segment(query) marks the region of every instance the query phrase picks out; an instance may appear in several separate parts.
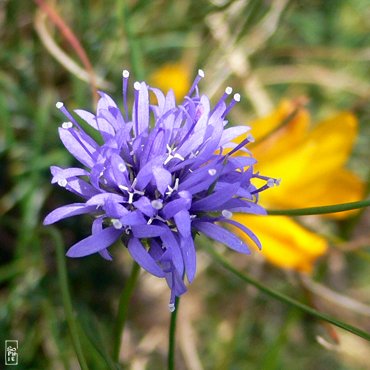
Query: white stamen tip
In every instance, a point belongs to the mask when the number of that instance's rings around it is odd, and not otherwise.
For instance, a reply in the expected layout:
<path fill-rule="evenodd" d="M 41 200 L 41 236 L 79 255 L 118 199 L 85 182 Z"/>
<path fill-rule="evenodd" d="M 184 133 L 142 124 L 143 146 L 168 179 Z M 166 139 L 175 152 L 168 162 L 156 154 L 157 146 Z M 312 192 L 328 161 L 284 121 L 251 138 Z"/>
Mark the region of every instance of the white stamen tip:
<path fill-rule="evenodd" d="M 267 185 L 269 187 L 273 187 L 275 184 L 275 180 L 271 178 L 269 180 L 268 178 Z"/>
<path fill-rule="evenodd" d="M 112 224 L 115 229 L 121 229 L 123 225 L 122 224 L 120 221 L 121 220 L 116 219 L 112 219 Z"/>
<path fill-rule="evenodd" d="M 128 78 L 130 74 L 128 70 L 123 70 L 122 74 L 123 78 Z"/>
<path fill-rule="evenodd" d="M 122 190 L 127 191 L 130 189 L 126 186 L 122 185 L 118 185 L 118 187 Z"/>
<path fill-rule="evenodd" d="M 70 122 L 64 122 L 62 125 L 62 127 L 63 129 L 67 129 L 72 128 L 73 125 L 72 122 L 68 121 Z"/>
<path fill-rule="evenodd" d="M 175 311 L 175 304 L 173 303 L 169 303 L 168 307 L 170 312 L 171 312 L 171 313 Z"/>
<path fill-rule="evenodd" d="M 240 94 L 237 93 L 233 95 L 235 96 L 233 97 L 236 102 L 240 102 L 241 97 Z"/>
<path fill-rule="evenodd" d="M 255 137 L 254 139 L 253 135 L 249 134 L 247 138 L 249 142 L 255 142 Z"/>
<path fill-rule="evenodd" d="M 203 70 L 201 69 L 198 70 L 198 75 L 203 78 L 204 78 L 205 74 Z"/>
<path fill-rule="evenodd" d="M 228 87 L 225 89 L 225 93 L 229 95 L 231 94 L 233 90 L 232 87 Z"/>
<path fill-rule="evenodd" d="M 217 171 L 216 169 L 209 169 L 208 171 L 209 175 L 213 176 L 216 175 Z"/>
<path fill-rule="evenodd" d="M 61 102 L 57 102 L 56 104 L 56 108 L 59 109 L 60 109 L 65 105 Z"/>
<path fill-rule="evenodd" d="M 122 172 L 126 172 L 126 166 L 122 163 L 121 162 L 118 166 L 119 171 Z"/>
<path fill-rule="evenodd" d="M 231 219 L 233 215 L 234 214 L 230 211 L 225 209 L 225 210 L 222 211 L 222 215 L 227 219 Z"/>
<path fill-rule="evenodd" d="M 129 197 L 128 202 L 130 204 L 134 203 L 133 202 L 134 193 L 128 192 Z"/>
<path fill-rule="evenodd" d="M 66 187 L 67 183 L 67 180 L 65 179 L 62 179 L 58 180 L 58 185 L 62 187 Z"/>
<path fill-rule="evenodd" d="M 176 158 L 182 161 L 186 160 L 185 159 L 185 158 L 180 155 L 181 154 L 175 153 L 174 158 Z"/>
<path fill-rule="evenodd" d="M 278 186 L 281 184 L 281 178 L 277 178 L 279 179 L 275 179 L 275 185 Z"/>
<path fill-rule="evenodd" d="M 138 91 L 139 91 L 141 86 L 140 83 L 141 82 L 136 81 L 134 84 L 134 89 Z"/>
<path fill-rule="evenodd" d="M 163 208 L 163 204 L 162 201 L 161 201 L 157 199 L 156 200 L 152 200 L 151 203 L 152 207 L 157 210 L 159 210 Z"/>

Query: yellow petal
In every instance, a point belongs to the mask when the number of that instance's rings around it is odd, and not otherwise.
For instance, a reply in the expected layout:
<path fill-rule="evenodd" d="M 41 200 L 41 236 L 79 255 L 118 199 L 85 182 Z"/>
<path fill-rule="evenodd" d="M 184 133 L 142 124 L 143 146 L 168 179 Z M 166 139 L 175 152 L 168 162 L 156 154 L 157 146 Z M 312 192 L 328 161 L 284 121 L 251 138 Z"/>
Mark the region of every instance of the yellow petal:
<path fill-rule="evenodd" d="M 280 125 L 294 110 L 294 105 L 290 100 L 285 100 L 280 103 L 277 109 L 269 114 L 268 116 L 257 119 L 250 124 L 253 134 L 257 142 L 258 142 L 264 137 L 270 133 Z"/>
<path fill-rule="evenodd" d="M 278 111 L 269 116 L 263 121 L 262 120 L 252 123 L 252 130 L 251 131 L 252 135 L 256 137 L 256 132 L 257 130 L 257 137 L 255 143 L 250 146 L 256 159 L 260 162 L 264 162 L 288 152 L 300 146 L 302 141 L 307 137 L 310 121 L 309 113 L 302 106 L 293 105 L 293 103 L 283 102 L 280 106 L 283 107 L 289 103 L 290 110 L 286 109 L 278 114 L 278 112 L 284 110 L 279 107 Z M 262 130 L 262 127 L 264 127 L 263 133 L 267 128 L 271 131 L 266 132 L 264 137 L 259 138 L 260 134 L 258 132 Z M 278 126 L 285 122 L 280 128 Z"/>
<path fill-rule="evenodd" d="M 326 177 L 320 182 L 313 183 L 310 187 L 310 191 L 305 193 L 305 197 L 295 197 L 295 202 L 291 202 L 291 208 L 321 206 L 358 201 L 363 199 L 365 191 L 365 184 L 357 175 L 346 169 L 340 169 Z M 356 213 L 358 211 L 350 211 L 346 212 L 342 212 L 325 215 L 329 217 L 340 219 L 347 217 Z"/>
<path fill-rule="evenodd" d="M 334 204 L 360 200 L 364 190 L 364 184 L 358 177 L 342 167 L 348 158 L 357 133 L 357 121 L 351 113 L 342 113 L 319 124 L 295 147 L 290 146 L 289 151 L 280 145 L 281 152 L 271 156 L 268 148 L 262 144 L 260 150 L 265 149 L 264 158 L 256 165 L 256 169 L 265 175 L 282 178 L 281 186 L 262 193 L 260 200 L 265 206 L 281 208 L 296 208 Z M 333 217 L 341 218 L 346 216 L 350 213 L 343 213 Z M 280 142 L 285 142 L 284 137 Z"/>
<path fill-rule="evenodd" d="M 171 88 L 174 92 L 177 100 L 182 100 L 190 88 L 190 75 L 189 70 L 184 64 L 180 63 L 168 63 L 153 72 L 149 78 L 151 85 L 162 90 L 167 93 Z"/>
<path fill-rule="evenodd" d="M 298 201 L 302 200 L 310 190 L 310 183 L 307 179 L 307 171 L 311 170 L 314 165 L 311 158 L 314 156 L 314 147 L 311 145 L 302 145 L 287 153 L 283 153 L 268 160 L 258 162 L 256 166 L 256 170 L 265 175 L 277 178 L 281 178 L 281 186 L 269 189 L 260 194 L 260 200 L 263 205 L 271 207 L 277 207 L 281 208 L 290 207 Z M 317 181 L 322 180 L 318 177 Z"/>
<path fill-rule="evenodd" d="M 282 216 L 253 216 L 241 214 L 234 214 L 233 219 L 243 224 L 255 232 L 262 243 L 262 253 L 269 262 L 281 268 L 290 269 L 310 273 L 317 258 L 325 254 L 327 250 L 327 243 L 325 239 L 318 235 L 304 228 L 290 218 Z M 245 234 L 239 231 L 235 228 L 236 233 L 248 242 L 249 241 Z"/>
<path fill-rule="evenodd" d="M 343 166 L 347 161 L 358 133 L 357 126 L 357 121 L 354 115 L 348 112 L 343 112 L 327 120 L 320 122 L 311 132 L 308 136 L 307 141 L 311 143 L 315 148 L 312 166 L 313 171 L 308 171 L 307 180 L 312 180 L 321 176 L 325 176 L 333 170 L 336 170 Z"/>

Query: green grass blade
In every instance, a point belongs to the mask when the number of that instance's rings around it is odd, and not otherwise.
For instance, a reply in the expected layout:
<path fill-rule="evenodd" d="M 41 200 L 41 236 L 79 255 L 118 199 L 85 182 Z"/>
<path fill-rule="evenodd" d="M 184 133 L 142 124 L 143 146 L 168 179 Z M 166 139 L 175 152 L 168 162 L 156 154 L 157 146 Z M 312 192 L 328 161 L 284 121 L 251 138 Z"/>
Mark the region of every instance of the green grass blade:
<path fill-rule="evenodd" d="M 208 245 L 204 245 L 204 247 L 208 253 L 216 261 L 227 270 L 245 282 L 254 286 L 262 292 L 279 301 L 297 308 L 318 319 L 326 321 L 336 326 L 354 334 L 366 340 L 370 341 L 370 333 L 364 331 L 358 328 L 343 322 L 324 313 L 322 313 L 292 298 L 274 290 L 235 269 L 227 260 Z"/>
<path fill-rule="evenodd" d="M 333 205 L 303 208 L 293 209 L 285 209 L 287 210 L 279 209 L 267 209 L 268 215 L 278 215 L 297 216 L 314 215 L 341 212 L 347 211 L 364 208 L 370 206 L 370 199 L 366 200 Z"/>

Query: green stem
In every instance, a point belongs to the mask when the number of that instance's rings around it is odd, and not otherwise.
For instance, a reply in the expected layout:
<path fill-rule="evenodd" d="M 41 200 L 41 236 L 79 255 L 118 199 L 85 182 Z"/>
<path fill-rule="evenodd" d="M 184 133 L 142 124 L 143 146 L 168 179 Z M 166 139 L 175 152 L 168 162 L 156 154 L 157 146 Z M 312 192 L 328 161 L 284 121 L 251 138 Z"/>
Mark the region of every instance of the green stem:
<path fill-rule="evenodd" d="M 333 205 L 313 207 L 306 208 L 290 209 L 282 210 L 284 209 L 267 209 L 268 215 L 279 215 L 296 216 L 313 215 L 333 213 L 340 212 L 348 211 L 362 208 L 370 206 L 370 199 L 366 200 L 340 204 Z"/>
<path fill-rule="evenodd" d="M 83 353 L 78 331 L 75 315 L 73 309 L 71 297 L 69 289 L 63 244 L 60 234 L 56 230 L 50 227 L 46 230 L 51 236 L 54 240 L 56 248 L 57 267 L 58 273 L 58 278 L 61 291 L 62 298 L 65 314 L 71 337 L 73 346 L 75 350 L 80 366 L 82 370 L 89 370 Z"/>
<path fill-rule="evenodd" d="M 117 362 L 119 361 L 119 357 L 121 344 L 122 340 L 124 326 L 127 318 L 128 309 L 130 300 L 133 293 L 140 270 L 140 266 L 134 261 L 132 268 L 131 273 L 127 282 L 123 290 L 119 301 L 117 318 L 114 330 L 113 355 L 113 359 Z"/>
<path fill-rule="evenodd" d="M 174 370 L 175 368 L 175 340 L 176 330 L 177 316 L 179 304 L 179 297 L 175 297 L 175 309 L 171 314 L 171 318 L 169 332 L 169 336 L 168 357 L 168 370 Z"/>
<path fill-rule="evenodd" d="M 129 50 L 129 54 L 131 62 L 134 75 L 137 80 L 141 80 L 145 77 L 144 74 L 143 59 L 141 51 L 141 47 L 134 32 L 133 32 L 130 12 L 128 8 L 127 1 L 123 0 L 124 1 L 118 1 L 118 9 L 117 9 L 121 23 L 123 24 L 124 29 L 127 39 Z"/>
<path fill-rule="evenodd" d="M 364 331 L 360 329 L 340 321 L 324 313 L 322 313 L 302 303 L 283 294 L 271 289 L 250 277 L 240 272 L 231 265 L 226 259 L 211 248 L 210 246 L 204 245 L 205 248 L 210 255 L 221 265 L 226 269 L 242 280 L 254 286 L 261 291 L 266 294 L 284 303 L 295 307 L 310 315 L 322 320 L 326 321 L 334 325 L 370 341 L 370 333 Z"/>

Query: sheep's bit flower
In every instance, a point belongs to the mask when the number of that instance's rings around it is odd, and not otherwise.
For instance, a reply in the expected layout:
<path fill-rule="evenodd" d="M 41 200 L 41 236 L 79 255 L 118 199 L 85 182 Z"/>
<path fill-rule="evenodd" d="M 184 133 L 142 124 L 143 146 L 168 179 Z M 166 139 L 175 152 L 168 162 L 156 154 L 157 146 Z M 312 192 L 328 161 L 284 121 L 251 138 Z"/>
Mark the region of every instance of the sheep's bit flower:
<path fill-rule="evenodd" d="M 107 248 L 119 239 L 123 241 L 132 257 L 138 264 L 153 275 L 166 279 L 171 291 L 169 309 L 173 311 L 175 297 L 185 293 L 184 275 L 192 283 L 196 272 L 195 233 L 200 232 L 240 253 L 249 254 L 250 250 L 246 243 L 216 222 L 232 224 L 242 231 L 260 248 L 260 243 L 254 233 L 244 226 L 231 219 L 233 211 L 251 214 L 266 214 L 265 210 L 257 203 L 259 192 L 277 184 L 277 180 L 266 177 L 252 171 L 256 161 L 245 147 L 253 139 L 250 135 L 237 145 L 232 140 L 248 131 L 247 126 L 225 128 L 227 114 L 240 99 L 240 95 L 236 93 L 227 105 L 226 101 L 233 90 L 229 87 L 215 106 L 211 109 L 209 99 L 204 95 L 199 95 L 198 83 L 205 74 L 200 70 L 181 106 L 176 104 L 172 90 L 166 96 L 158 89 L 147 86 L 145 82 L 135 82 L 133 109 L 130 117 L 127 107 L 128 70 L 123 72 L 123 115 L 113 99 L 101 91 L 96 115 L 84 110 L 75 110 L 75 114 L 100 133 L 104 144 L 100 145 L 87 134 L 61 102 L 56 105 L 68 119 L 59 129 L 60 138 L 67 149 L 85 168 L 69 168 L 51 167 L 52 181 L 83 198 L 83 202 L 66 205 L 52 211 L 43 221 L 46 226 L 67 217 L 88 213 L 95 216 L 91 235 L 71 247 L 66 254 L 70 257 L 83 257 L 97 252 L 108 261 L 112 259 Z M 254 177 L 263 180 L 264 184 L 257 189 L 251 182 Z M 154 93 L 158 105 L 150 105 L 149 93 Z"/>

